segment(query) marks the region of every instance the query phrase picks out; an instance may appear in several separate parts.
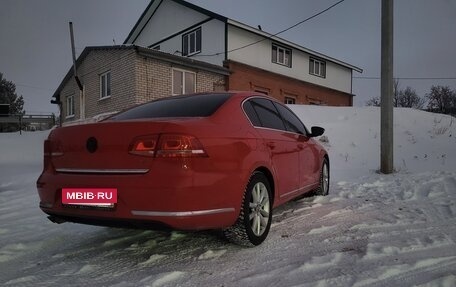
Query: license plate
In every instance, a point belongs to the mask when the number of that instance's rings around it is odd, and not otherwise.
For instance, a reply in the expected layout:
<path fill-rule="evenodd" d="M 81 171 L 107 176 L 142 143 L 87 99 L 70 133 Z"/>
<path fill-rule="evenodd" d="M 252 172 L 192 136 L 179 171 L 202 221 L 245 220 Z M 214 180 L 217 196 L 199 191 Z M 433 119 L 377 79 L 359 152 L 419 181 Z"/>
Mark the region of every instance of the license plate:
<path fill-rule="evenodd" d="M 83 206 L 92 207 L 114 207 L 114 204 L 117 203 L 117 188 L 62 188 L 62 204 Z"/>

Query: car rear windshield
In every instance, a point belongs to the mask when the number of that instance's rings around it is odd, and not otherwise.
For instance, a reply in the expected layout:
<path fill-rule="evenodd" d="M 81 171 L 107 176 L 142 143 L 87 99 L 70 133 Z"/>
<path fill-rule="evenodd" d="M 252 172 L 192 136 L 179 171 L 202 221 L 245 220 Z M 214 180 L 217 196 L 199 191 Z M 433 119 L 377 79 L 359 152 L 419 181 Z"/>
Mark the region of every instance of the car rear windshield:
<path fill-rule="evenodd" d="M 216 94 L 200 94 L 180 96 L 175 96 L 154 101 L 135 107 L 120 113 L 110 118 L 110 120 L 124 120 L 148 118 L 182 117 L 206 117 L 210 116 L 229 98 L 230 94 L 226 93 L 218 93 Z"/>

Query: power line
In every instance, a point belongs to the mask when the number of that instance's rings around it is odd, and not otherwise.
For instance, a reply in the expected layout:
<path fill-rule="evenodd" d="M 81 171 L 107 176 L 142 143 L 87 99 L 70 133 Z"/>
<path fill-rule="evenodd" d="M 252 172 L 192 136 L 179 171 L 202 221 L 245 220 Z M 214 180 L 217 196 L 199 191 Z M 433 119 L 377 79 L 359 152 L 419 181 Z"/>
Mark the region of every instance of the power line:
<path fill-rule="evenodd" d="M 323 10 L 287 28 L 269 36 L 256 41 L 234 49 L 222 52 L 220 52 L 212 54 L 203 55 L 199 54 L 194 56 L 194 57 L 209 56 L 217 56 L 221 54 L 228 53 L 240 50 L 257 44 L 266 40 L 271 39 L 276 36 L 292 29 L 314 18 L 315 18 L 331 9 L 336 6 L 345 1 L 346 0 L 341 0 Z"/>
<path fill-rule="evenodd" d="M 51 89 L 40 87 L 30 85 L 15 83 L 15 86 L 30 88 L 43 90 L 48 91 L 52 91 Z"/>
<path fill-rule="evenodd" d="M 131 51 L 133 52 L 127 53 L 124 55 L 120 55 L 118 58 L 108 62 L 106 64 L 99 66 L 96 68 L 88 71 L 80 76 L 80 77 L 85 76 L 91 73 L 96 72 L 105 68 L 116 62 L 121 60 L 135 53 L 135 51 Z M 53 92 L 56 91 L 51 89 L 40 87 L 24 84 L 19 83 L 15 83 L 15 86 L 42 90 L 47 91 Z"/>

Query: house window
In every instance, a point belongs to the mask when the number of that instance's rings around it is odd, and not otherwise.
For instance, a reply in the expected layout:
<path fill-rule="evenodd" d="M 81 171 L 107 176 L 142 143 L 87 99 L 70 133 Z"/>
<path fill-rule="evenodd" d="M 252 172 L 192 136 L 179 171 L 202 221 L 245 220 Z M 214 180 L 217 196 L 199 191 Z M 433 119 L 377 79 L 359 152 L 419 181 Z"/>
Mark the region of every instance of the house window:
<path fill-rule="evenodd" d="M 327 103 L 319 98 L 306 96 L 306 98 L 308 102 L 309 105 L 327 105 Z"/>
<path fill-rule="evenodd" d="M 285 104 L 295 104 L 296 102 L 295 98 L 287 97 L 285 97 Z"/>
<path fill-rule="evenodd" d="M 261 93 L 266 95 L 270 95 L 270 89 L 269 89 L 265 87 L 258 86 L 251 83 L 250 84 L 250 89 L 254 91 L 254 92 Z"/>
<path fill-rule="evenodd" d="M 200 27 L 188 33 L 187 33 L 182 36 L 182 55 L 185 56 L 190 56 L 201 52 L 202 40 L 202 32 L 201 27 Z"/>
<path fill-rule="evenodd" d="M 100 99 L 102 99 L 107 98 L 111 96 L 111 72 L 109 71 L 100 75 Z"/>
<path fill-rule="evenodd" d="M 266 89 L 255 89 L 254 92 L 260 93 L 265 95 L 269 95 L 269 91 Z"/>
<path fill-rule="evenodd" d="M 326 65 L 325 61 L 319 60 L 314 58 L 310 58 L 309 72 L 310 74 L 325 78 L 326 76 Z"/>
<path fill-rule="evenodd" d="M 291 50 L 275 44 L 272 44 L 272 62 L 275 63 L 289 67 L 291 67 L 292 54 Z"/>
<path fill-rule="evenodd" d="M 74 117 L 74 95 L 71 95 L 66 97 L 66 116 L 67 118 Z"/>
<path fill-rule="evenodd" d="M 196 90 L 196 74 L 192 72 L 182 70 L 174 69 L 173 70 L 173 95 L 185 94 L 194 93 Z"/>

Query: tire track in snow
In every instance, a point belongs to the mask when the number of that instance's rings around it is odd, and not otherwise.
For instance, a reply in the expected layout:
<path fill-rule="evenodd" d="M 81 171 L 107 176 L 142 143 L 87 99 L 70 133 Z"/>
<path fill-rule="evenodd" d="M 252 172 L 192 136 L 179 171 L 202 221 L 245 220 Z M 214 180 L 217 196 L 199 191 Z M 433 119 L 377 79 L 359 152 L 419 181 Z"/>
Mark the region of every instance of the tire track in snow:
<path fill-rule="evenodd" d="M 371 287 L 380 286 L 408 286 L 425 283 L 429 282 L 430 278 L 436 278 L 443 277 L 450 274 L 456 270 L 456 257 L 450 257 L 425 259 L 417 262 L 414 264 L 405 264 L 388 266 L 382 269 L 380 269 L 377 275 L 373 275 L 372 279 L 368 279 L 354 284 L 353 287 L 373 286 Z"/>
<path fill-rule="evenodd" d="M 395 243 L 398 247 L 399 253 L 395 255 L 396 259 L 405 264 L 413 265 L 416 260 L 424 261 L 433 256 L 445 257 L 456 254 L 454 250 L 454 242 L 456 221 L 452 219 L 448 221 L 453 215 L 438 205 L 434 208 L 429 208 L 428 204 L 422 208 L 416 205 L 408 210 L 403 207 L 408 205 L 408 201 L 417 202 L 409 197 L 403 201 L 395 202 L 387 204 L 378 199 L 368 200 L 374 203 L 370 209 L 368 204 L 363 203 L 363 196 L 351 203 L 351 209 L 345 209 L 349 206 L 339 205 L 339 211 L 331 213 L 321 210 L 320 207 L 312 208 L 312 213 L 288 213 L 291 217 L 284 222 L 292 222 L 291 218 L 295 220 L 304 219 L 313 219 L 319 213 L 320 218 L 310 222 L 310 226 L 317 228 L 309 231 L 306 244 L 311 246 L 311 254 L 319 254 L 315 251 L 326 249 L 329 253 L 334 252 L 331 245 L 321 249 L 313 245 L 312 235 L 330 236 L 341 232 L 341 224 L 346 227 L 354 228 L 354 232 L 364 231 L 368 236 L 368 243 L 378 242 L 385 247 Z M 300 275 L 306 278 L 321 278 L 322 282 L 343 282 L 342 286 L 351 286 L 352 276 L 343 276 L 344 271 L 339 264 L 337 270 L 322 270 L 320 275 L 315 271 Z M 401 217 L 394 214 L 382 214 L 378 219 L 378 223 L 383 225 L 368 226 L 358 229 L 355 221 L 352 217 L 354 212 L 362 208 L 365 217 L 378 216 L 379 205 L 385 205 L 379 210 L 397 210 L 406 214 Z M 387 261 L 394 260 L 387 253 L 379 263 L 379 256 L 369 261 L 360 259 L 353 269 L 357 271 L 358 275 L 380 266 L 388 266 Z M 419 250 L 405 250 L 401 250 L 400 247 L 404 237 L 404 231 L 410 237 L 415 238 L 419 241 L 430 241 L 422 246 L 417 246 Z M 433 239 L 422 235 L 430 232 L 435 236 L 447 236 L 447 242 L 433 242 Z M 363 249 L 359 247 L 366 241 L 357 240 L 354 249 L 335 245 L 343 251 L 348 252 Z M 286 285 L 284 281 L 274 281 L 266 275 L 261 275 L 263 280 Z M 353 256 L 350 261 L 348 258 L 340 260 L 343 265 L 353 263 Z M 278 268 L 281 273 L 285 271 L 293 272 L 293 268 L 288 267 Z M 337 239 L 342 241 L 352 239 L 347 236 L 341 236 Z M 450 191 L 453 187 L 454 180 L 450 177 L 450 187 L 446 189 Z M 327 225 L 324 221 L 325 217 L 331 218 L 331 224 Z M 440 186 L 430 182 L 429 187 L 434 188 Z M 397 232 L 395 238 L 391 236 L 391 232 Z M 439 269 L 430 267 L 426 270 Z M 333 215 L 338 217 L 334 221 Z M 430 191 L 426 196 L 434 191 Z M 418 282 L 427 282 L 421 280 Z M 417 193 L 416 189 L 413 194 Z M 431 222 L 428 218 L 432 218 Z"/>

